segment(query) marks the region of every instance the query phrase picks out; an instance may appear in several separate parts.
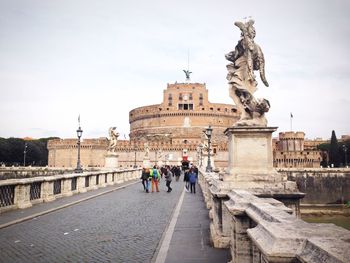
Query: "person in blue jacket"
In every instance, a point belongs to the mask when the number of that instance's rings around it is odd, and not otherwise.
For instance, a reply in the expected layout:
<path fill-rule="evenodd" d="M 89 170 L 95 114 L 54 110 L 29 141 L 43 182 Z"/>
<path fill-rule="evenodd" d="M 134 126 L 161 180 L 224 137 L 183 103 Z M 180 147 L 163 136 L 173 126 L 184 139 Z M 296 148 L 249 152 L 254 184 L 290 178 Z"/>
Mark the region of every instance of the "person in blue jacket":
<path fill-rule="evenodd" d="M 189 172 L 189 176 L 190 188 L 191 193 L 196 193 L 196 189 L 197 175 L 195 172 L 195 171 L 192 167 Z"/>

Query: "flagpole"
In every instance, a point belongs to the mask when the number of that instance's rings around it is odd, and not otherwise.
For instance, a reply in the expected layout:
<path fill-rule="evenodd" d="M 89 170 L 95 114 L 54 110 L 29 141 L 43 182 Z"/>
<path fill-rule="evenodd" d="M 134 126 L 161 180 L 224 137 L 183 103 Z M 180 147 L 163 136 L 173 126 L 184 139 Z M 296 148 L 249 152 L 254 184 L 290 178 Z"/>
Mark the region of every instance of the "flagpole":
<path fill-rule="evenodd" d="M 291 131 L 293 131 L 292 126 L 292 122 L 293 116 L 291 112 L 290 114 L 290 123 Z"/>

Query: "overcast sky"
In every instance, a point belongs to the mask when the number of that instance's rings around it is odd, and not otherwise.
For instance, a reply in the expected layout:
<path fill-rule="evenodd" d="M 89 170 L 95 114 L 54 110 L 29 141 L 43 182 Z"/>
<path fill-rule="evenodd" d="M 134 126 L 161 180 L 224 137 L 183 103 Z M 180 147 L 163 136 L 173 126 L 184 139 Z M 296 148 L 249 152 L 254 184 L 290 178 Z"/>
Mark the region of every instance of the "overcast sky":
<path fill-rule="evenodd" d="M 146 0 L 0 0 L 0 137 L 42 137 L 57 136 L 63 138 L 76 137 L 77 119 L 80 113 L 84 139 L 107 136 L 109 127 L 117 125 L 119 133 L 129 135 L 128 112 L 134 108 L 142 106 L 161 103 L 163 91 L 168 83 L 185 82 L 185 76 L 182 70 L 187 68 L 187 57 L 189 49 L 191 77 L 192 82 L 206 83 L 209 93 L 209 101 L 215 103 L 233 103 L 229 96 L 228 91 L 225 54 L 234 49 L 240 36 L 240 30 L 232 24 L 248 16 L 254 17 L 257 34 L 255 40 L 264 52 L 266 63 L 266 77 L 271 87 L 265 87 L 259 79 L 257 97 L 264 97 L 270 101 L 272 107 L 267 115 L 269 126 L 279 126 L 278 132 L 290 130 L 290 113 L 293 112 L 293 131 L 305 131 L 307 138 L 323 137 L 329 138 L 333 129 L 339 138 L 342 134 L 350 134 L 350 1 L 346 0 L 270 0 L 266 1 L 230 0 Z"/>

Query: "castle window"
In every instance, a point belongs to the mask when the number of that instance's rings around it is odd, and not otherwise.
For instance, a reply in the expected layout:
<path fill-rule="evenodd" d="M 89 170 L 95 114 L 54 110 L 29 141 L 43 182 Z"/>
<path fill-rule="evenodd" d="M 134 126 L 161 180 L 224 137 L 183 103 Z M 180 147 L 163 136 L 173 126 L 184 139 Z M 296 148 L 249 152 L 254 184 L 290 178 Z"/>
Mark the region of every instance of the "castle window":
<path fill-rule="evenodd" d="M 192 110 L 193 110 L 193 104 L 189 104 L 189 109 Z"/>
<path fill-rule="evenodd" d="M 202 108 L 203 112 L 205 109 L 206 108 Z"/>
<path fill-rule="evenodd" d="M 218 108 L 217 107 L 217 111 L 220 111 L 222 109 Z"/>
<path fill-rule="evenodd" d="M 225 112 L 229 111 L 227 110 L 229 109 L 225 108 Z"/>
<path fill-rule="evenodd" d="M 237 111 L 234 107 L 233 109 L 232 107 L 231 112 L 236 112 Z"/>
<path fill-rule="evenodd" d="M 179 99 L 181 102 L 183 98 L 182 93 L 179 93 Z"/>
<path fill-rule="evenodd" d="M 210 110 L 213 111 L 213 107 L 210 107 Z"/>
<path fill-rule="evenodd" d="M 172 106 L 172 94 L 169 94 L 168 97 L 168 106 Z"/>
<path fill-rule="evenodd" d="M 204 94 L 200 93 L 199 98 L 199 106 L 203 106 L 203 95 Z"/>
<path fill-rule="evenodd" d="M 183 110 L 183 104 L 178 104 L 178 108 L 179 110 Z"/>
<path fill-rule="evenodd" d="M 189 95 L 189 100 L 193 100 L 193 97 L 191 92 Z"/>
<path fill-rule="evenodd" d="M 188 104 L 184 104 L 183 107 L 184 105 L 184 110 L 188 110 L 189 106 Z"/>

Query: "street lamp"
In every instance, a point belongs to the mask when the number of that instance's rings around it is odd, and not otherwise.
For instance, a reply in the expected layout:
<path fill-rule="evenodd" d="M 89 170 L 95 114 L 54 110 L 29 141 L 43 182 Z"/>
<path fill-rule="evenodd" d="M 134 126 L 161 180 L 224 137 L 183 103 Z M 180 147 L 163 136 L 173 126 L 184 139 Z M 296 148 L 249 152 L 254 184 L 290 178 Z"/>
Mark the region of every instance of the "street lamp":
<path fill-rule="evenodd" d="M 210 125 L 205 131 L 203 131 L 207 137 L 208 141 L 208 159 L 207 163 L 206 172 L 212 172 L 212 170 L 210 158 L 210 150 L 211 138 L 213 129 L 212 129 Z"/>
<path fill-rule="evenodd" d="M 24 149 L 24 153 L 23 151 L 24 155 L 23 164 L 24 168 L 26 165 L 26 157 L 27 149 L 28 147 L 26 142 L 25 144 Z"/>
<path fill-rule="evenodd" d="M 82 173 L 83 171 L 81 167 L 80 158 L 80 146 L 81 144 L 80 139 L 82 136 L 83 131 L 80 126 L 80 121 L 79 123 L 79 127 L 77 131 L 75 132 L 77 132 L 78 142 L 77 141 L 78 149 L 78 153 L 77 166 L 75 170 L 75 173 Z"/>
<path fill-rule="evenodd" d="M 343 145 L 344 157 L 345 167 L 347 167 L 347 151 L 348 149 L 346 145 L 345 144 Z"/>

